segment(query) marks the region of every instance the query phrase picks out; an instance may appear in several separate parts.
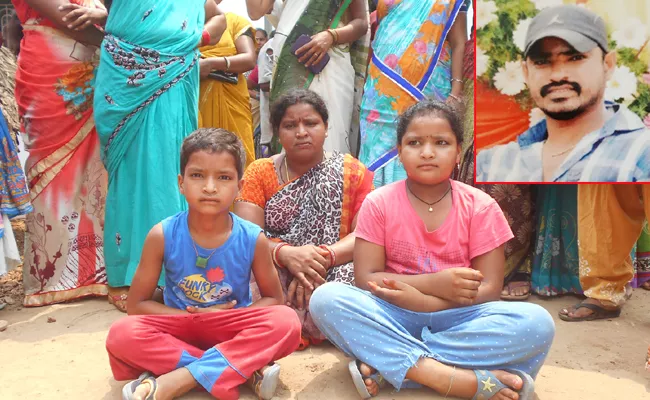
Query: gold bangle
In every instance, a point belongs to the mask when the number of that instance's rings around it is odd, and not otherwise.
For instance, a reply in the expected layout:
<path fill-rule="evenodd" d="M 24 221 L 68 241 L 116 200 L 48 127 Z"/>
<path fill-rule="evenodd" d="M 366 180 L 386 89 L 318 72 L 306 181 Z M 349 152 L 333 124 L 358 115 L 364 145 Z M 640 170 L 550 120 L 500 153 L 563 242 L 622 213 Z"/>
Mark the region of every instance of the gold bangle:
<path fill-rule="evenodd" d="M 226 72 L 228 72 L 230 68 L 230 60 L 226 57 L 225 56 L 223 57 L 226 63 Z"/>
<path fill-rule="evenodd" d="M 333 44 L 337 44 L 338 42 L 338 34 L 335 30 L 331 29 L 327 29 L 327 31 L 331 36 L 333 40 Z"/>

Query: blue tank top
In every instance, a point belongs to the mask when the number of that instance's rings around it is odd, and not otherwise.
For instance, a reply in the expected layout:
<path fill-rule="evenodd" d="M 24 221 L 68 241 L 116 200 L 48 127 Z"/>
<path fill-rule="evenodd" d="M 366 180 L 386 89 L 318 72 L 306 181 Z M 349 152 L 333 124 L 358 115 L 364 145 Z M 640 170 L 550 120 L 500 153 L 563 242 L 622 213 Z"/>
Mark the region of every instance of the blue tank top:
<path fill-rule="evenodd" d="M 257 225 L 242 219 L 231 213 L 233 224 L 232 232 L 224 244 L 216 249 L 206 249 L 196 245 L 199 256 L 207 258 L 214 251 L 205 268 L 196 266 L 197 257 L 188 226 L 188 212 L 184 211 L 162 221 L 165 245 L 163 262 L 165 274 L 164 303 L 168 306 L 185 310 L 187 306 L 208 307 L 234 300 L 238 301 L 235 308 L 246 307 L 252 303 L 249 283 L 256 244 L 261 228 Z"/>

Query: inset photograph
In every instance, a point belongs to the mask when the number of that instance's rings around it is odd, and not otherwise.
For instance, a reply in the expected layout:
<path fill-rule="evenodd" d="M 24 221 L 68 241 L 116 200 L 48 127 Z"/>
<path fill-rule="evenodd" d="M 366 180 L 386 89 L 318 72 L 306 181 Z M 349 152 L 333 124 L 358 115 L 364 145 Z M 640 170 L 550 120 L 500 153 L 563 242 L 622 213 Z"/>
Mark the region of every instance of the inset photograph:
<path fill-rule="evenodd" d="M 477 4 L 476 95 L 475 163 L 477 183 L 519 182 L 539 183 L 550 182 L 650 182 L 650 4 L 645 0 L 627 0 L 624 5 L 606 0 L 479 0 Z"/>

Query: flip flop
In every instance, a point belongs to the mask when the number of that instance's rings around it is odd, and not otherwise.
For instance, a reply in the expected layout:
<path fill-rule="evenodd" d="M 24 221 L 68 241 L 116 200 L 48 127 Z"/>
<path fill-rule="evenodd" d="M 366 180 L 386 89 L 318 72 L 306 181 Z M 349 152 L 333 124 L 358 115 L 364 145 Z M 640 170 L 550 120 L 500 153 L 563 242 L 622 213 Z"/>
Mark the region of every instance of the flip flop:
<path fill-rule="evenodd" d="M 274 396 L 279 381 L 280 369 L 280 365 L 274 363 L 265 370 L 262 375 L 259 371 L 255 371 L 252 377 L 252 385 L 255 392 L 260 399 L 269 400 Z"/>
<path fill-rule="evenodd" d="M 564 314 L 561 312 L 558 313 L 559 318 L 564 321 L 571 322 L 590 321 L 602 319 L 609 319 L 619 317 L 621 312 L 620 308 L 609 310 L 595 304 L 582 302 L 578 304 L 573 306 L 573 310 L 565 309 L 570 312 L 572 311 L 576 311 L 581 308 L 586 308 L 594 312 L 584 317 L 571 317 L 567 314 Z"/>
<path fill-rule="evenodd" d="M 360 371 L 360 360 L 354 360 L 349 363 L 348 368 L 354 384 L 356 388 L 358 393 L 362 399 L 369 399 L 374 396 L 370 394 L 365 383 L 365 379 L 371 379 L 377 383 L 380 389 L 386 386 L 387 383 L 384 378 L 380 375 L 378 371 L 368 376 L 362 375 Z"/>
<path fill-rule="evenodd" d="M 157 389 L 157 383 L 155 379 L 153 374 L 148 371 L 143 373 L 135 380 L 131 381 L 124 386 L 122 392 L 122 400 L 132 400 L 135 398 L 133 396 L 137 387 L 146 381 L 151 385 L 152 389 L 149 394 L 145 400 L 153 400 L 152 393 L 154 397 Z"/>
<path fill-rule="evenodd" d="M 531 293 L 531 286 L 530 282 L 522 281 L 514 281 L 507 284 L 503 287 L 508 289 L 508 295 L 502 295 L 500 296 L 502 300 L 511 301 L 521 301 L 526 300 L 530 297 Z M 516 295 L 510 294 L 514 288 L 519 288 L 521 287 L 528 287 L 528 292 L 522 295 Z"/>
<path fill-rule="evenodd" d="M 125 293 L 124 293 L 120 295 L 108 295 L 108 300 L 109 304 L 112 304 L 117 310 L 122 312 L 125 313 L 127 312 L 126 307 L 126 303 L 124 303 L 123 307 L 117 304 L 119 303 L 117 302 L 126 302 L 129 296 Z"/>
<path fill-rule="evenodd" d="M 492 373 L 486 370 L 474 370 L 478 383 L 477 391 L 472 400 L 489 400 L 504 388 L 508 388 L 512 390 L 509 386 L 505 385 Z M 516 370 L 504 370 L 520 377 L 523 382 L 523 387 L 517 392 L 519 395 L 519 400 L 533 400 L 535 391 L 534 386 L 534 381 L 530 375 L 522 371 Z"/>

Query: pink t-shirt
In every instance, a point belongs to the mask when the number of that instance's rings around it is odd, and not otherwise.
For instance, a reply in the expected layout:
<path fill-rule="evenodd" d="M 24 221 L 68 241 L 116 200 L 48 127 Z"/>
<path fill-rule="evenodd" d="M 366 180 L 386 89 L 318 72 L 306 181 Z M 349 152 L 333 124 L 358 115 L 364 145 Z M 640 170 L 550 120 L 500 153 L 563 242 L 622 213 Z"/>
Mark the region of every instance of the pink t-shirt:
<path fill-rule="evenodd" d="M 384 247 L 386 254 L 386 272 L 409 275 L 431 273 L 454 267 L 471 267 L 470 260 L 495 249 L 514 237 L 502 211 L 494 199 L 480 190 L 459 182 L 452 180 L 452 208 L 441 226 L 432 232 L 428 232 L 425 225 L 408 200 L 405 181 L 396 182 L 378 189 L 368 195 L 359 212 L 355 233 L 357 237 Z"/>

